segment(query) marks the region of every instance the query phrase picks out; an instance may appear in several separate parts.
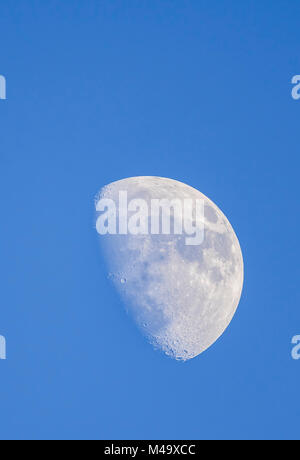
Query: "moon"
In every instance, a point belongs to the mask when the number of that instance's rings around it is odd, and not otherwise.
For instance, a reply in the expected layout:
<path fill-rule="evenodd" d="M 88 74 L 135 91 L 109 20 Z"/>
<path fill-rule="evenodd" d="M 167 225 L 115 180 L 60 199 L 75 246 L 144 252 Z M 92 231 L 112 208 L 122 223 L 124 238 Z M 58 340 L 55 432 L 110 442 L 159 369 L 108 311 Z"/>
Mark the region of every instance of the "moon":
<path fill-rule="evenodd" d="M 243 281 L 243 258 L 238 239 L 228 220 L 222 212 L 210 199 L 194 188 L 176 180 L 159 177 L 144 176 L 124 179 L 112 183 L 102 188 L 96 198 L 96 203 L 102 198 L 112 200 L 118 204 L 120 191 L 127 191 L 128 201 L 135 199 L 144 199 L 149 206 L 152 199 L 191 199 L 204 201 L 203 225 L 204 231 L 202 244 L 196 245 L 186 245 L 186 234 L 107 234 L 99 236 L 103 256 L 107 263 L 109 276 L 122 298 L 126 309 L 145 336 L 153 346 L 176 360 L 186 361 L 202 353 L 221 336 L 233 318 L 241 296 Z"/>

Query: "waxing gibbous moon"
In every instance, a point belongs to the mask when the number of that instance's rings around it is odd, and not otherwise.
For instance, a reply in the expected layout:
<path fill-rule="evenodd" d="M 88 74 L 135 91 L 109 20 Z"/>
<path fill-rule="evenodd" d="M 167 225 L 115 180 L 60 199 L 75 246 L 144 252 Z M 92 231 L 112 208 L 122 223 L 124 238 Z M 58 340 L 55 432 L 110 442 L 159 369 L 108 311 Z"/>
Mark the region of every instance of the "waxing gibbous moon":
<path fill-rule="evenodd" d="M 237 237 L 227 218 L 215 204 L 199 191 L 181 182 L 166 178 L 145 176 L 128 178 L 114 182 L 102 188 L 96 200 L 96 204 L 102 198 L 112 200 L 118 205 L 120 191 L 127 192 L 128 200 L 139 199 L 145 200 L 149 205 L 152 199 L 191 199 L 204 201 L 204 234 L 203 241 L 198 245 L 186 245 L 186 234 L 108 234 L 99 236 L 103 253 L 108 266 L 108 275 L 121 295 L 127 311 L 153 346 L 173 358 L 184 361 L 193 358 L 203 352 L 220 337 L 231 321 L 239 303 L 243 284 L 243 258 Z"/>

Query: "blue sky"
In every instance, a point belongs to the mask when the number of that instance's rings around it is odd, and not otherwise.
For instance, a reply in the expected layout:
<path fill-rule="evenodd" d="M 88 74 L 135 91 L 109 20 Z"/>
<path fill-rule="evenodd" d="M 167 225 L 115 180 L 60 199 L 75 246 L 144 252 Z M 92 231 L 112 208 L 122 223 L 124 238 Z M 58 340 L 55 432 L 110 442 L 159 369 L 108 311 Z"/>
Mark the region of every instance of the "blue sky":
<path fill-rule="evenodd" d="M 258 1 L 142 0 L 120 1 L 19 1 L 0 5 L 0 73 L 7 79 L 7 101 L 0 100 L 0 191 L 2 216 L 0 230 L 1 263 L 0 332 L 7 340 L 7 361 L 0 361 L 0 438 L 5 439 L 132 439 L 299 438 L 300 404 L 298 386 L 300 362 L 291 359 L 291 338 L 300 332 L 299 287 L 299 138 L 300 102 L 291 98 L 291 78 L 300 72 L 300 1 Z M 190 184 L 212 199 L 226 214 L 238 235 L 244 256 L 245 276 L 243 295 L 235 317 L 223 336 L 206 352 L 183 365 L 153 351 L 126 316 L 116 293 L 111 290 L 99 252 L 94 223 L 94 196 L 102 185 L 137 174 L 169 177 Z"/>

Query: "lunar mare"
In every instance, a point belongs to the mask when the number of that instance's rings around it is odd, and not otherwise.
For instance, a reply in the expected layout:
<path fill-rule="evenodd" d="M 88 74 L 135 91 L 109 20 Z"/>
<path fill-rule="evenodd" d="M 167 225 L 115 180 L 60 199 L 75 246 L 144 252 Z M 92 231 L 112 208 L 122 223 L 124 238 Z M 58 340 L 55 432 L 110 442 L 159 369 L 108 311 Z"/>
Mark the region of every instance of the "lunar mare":
<path fill-rule="evenodd" d="M 183 199 L 204 200 L 204 240 L 199 246 L 189 246 L 185 244 L 185 235 L 170 234 L 166 235 L 160 234 L 156 235 L 108 234 L 99 236 L 104 256 L 108 265 L 109 275 L 124 301 L 127 310 L 153 346 L 161 350 L 169 356 L 178 360 L 188 360 L 200 354 L 216 341 L 228 326 L 236 310 L 240 299 L 243 283 L 243 259 L 239 243 L 234 231 L 226 217 L 214 203 L 199 191 L 181 182 L 165 178 L 145 176 L 129 178 L 114 182 L 102 188 L 96 200 L 107 198 L 118 202 L 119 191 L 127 191 L 128 199 L 142 199 L 149 203 L 151 199 Z"/>

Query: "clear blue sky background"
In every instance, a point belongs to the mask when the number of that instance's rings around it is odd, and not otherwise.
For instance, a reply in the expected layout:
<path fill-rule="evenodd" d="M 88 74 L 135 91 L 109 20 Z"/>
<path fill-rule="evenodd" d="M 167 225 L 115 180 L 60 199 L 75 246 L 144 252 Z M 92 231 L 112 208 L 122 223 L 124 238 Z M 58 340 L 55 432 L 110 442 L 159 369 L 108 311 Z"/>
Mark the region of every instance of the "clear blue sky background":
<path fill-rule="evenodd" d="M 299 262 L 299 148 L 300 102 L 291 99 L 291 76 L 300 73 L 300 4 L 298 0 L 257 1 L 143 0 L 118 1 L 18 0 L 0 5 L 0 73 L 7 78 L 7 101 L 0 101 L 0 186 L 1 208 L 0 245 L 0 333 L 7 338 L 7 361 L 0 361 L 0 439 L 78 438 L 126 439 L 252 438 L 299 438 L 300 403 L 299 396 L 300 361 L 291 360 L 291 337 L 300 333 Z M 226 214 L 239 236 L 245 263 L 245 284 L 240 306 L 228 330 L 207 352 L 184 364 L 173 361 L 152 350 L 128 319 L 104 272 L 94 228 L 93 197 L 100 187 L 112 181 L 135 175 L 160 175 L 189 183 L 211 198 Z"/>

